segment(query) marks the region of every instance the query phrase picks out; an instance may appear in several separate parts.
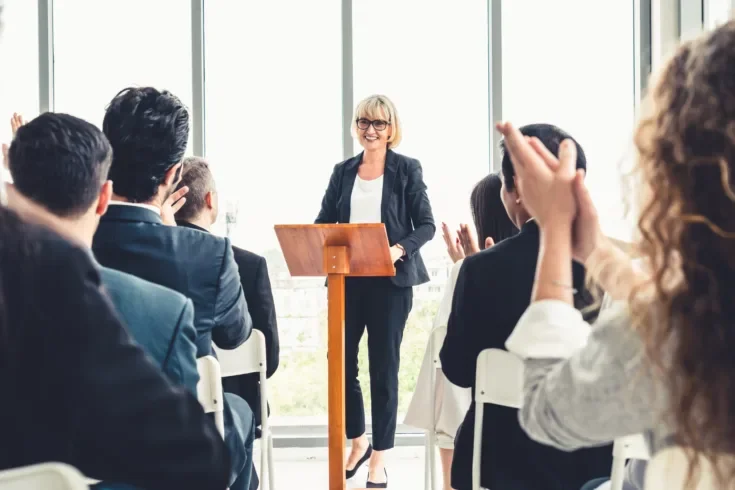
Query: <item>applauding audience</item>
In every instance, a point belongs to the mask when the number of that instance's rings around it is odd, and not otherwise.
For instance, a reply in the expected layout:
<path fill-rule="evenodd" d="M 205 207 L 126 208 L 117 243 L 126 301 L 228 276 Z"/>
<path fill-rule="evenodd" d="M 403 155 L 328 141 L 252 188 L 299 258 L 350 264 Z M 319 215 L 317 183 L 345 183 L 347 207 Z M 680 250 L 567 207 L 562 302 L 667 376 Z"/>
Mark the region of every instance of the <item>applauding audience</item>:
<path fill-rule="evenodd" d="M 473 387 L 475 382 L 476 359 L 481 351 L 488 348 L 503 348 L 506 339 L 529 304 L 534 278 L 536 259 L 539 252 L 539 229 L 533 210 L 525 206 L 525 197 L 518 187 L 519 180 L 515 175 L 509 156 L 505 153 L 502 164 L 502 200 L 509 217 L 521 231 L 518 235 L 465 259 L 458 277 L 445 341 L 441 351 L 442 368 L 449 381 L 461 387 Z M 531 441 L 518 424 L 516 409 L 495 405 L 486 405 L 484 415 L 481 470 L 481 484 L 487 488 L 498 488 L 506 490 L 536 488 L 559 490 L 577 489 L 588 480 L 609 471 L 612 455 L 610 447 L 568 454 Z M 460 490 L 470 489 L 475 409 L 473 402 L 456 436 L 455 455 L 452 465 L 452 486 Z M 520 129 L 524 136 L 538 138 L 551 148 L 558 148 L 559 143 L 569 136 L 559 128 L 546 124 L 534 124 Z M 583 268 L 576 263 L 573 267 L 571 257 L 566 263 L 576 288 L 583 292 L 585 279 Z M 580 146 L 576 166 L 581 169 L 586 169 L 586 159 Z M 584 296 L 580 294 L 578 307 L 586 306 Z"/>
<path fill-rule="evenodd" d="M 638 249 L 643 259 L 643 273 L 637 273 L 627 257 L 610 245 L 601 233 L 597 215 L 580 177 L 574 170 L 575 148 L 570 144 L 563 145 L 559 156 L 536 141 L 529 142 L 510 124 L 501 124 L 528 205 L 538 211 L 543 241 L 532 302 L 507 343 L 509 349 L 526 359 L 525 402 L 520 414 L 522 425 L 532 438 L 565 449 L 596 445 L 623 435 L 645 432 L 653 453 L 670 444 L 683 446 L 717 464 L 723 487 L 733 481 L 729 457 L 735 450 L 735 391 L 731 388 L 735 369 L 735 341 L 733 289 L 735 282 L 735 209 L 732 176 L 735 171 L 735 86 L 732 82 L 732 68 L 735 64 L 735 21 L 731 21 L 696 39 L 682 45 L 663 69 L 649 91 L 649 111 L 640 122 L 635 137 L 638 156 L 640 208 Z M 609 294 L 622 302 L 618 308 L 601 316 L 591 329 L 571 306 L 573 295 L 567 262 L 573 257 L 581 261 Z"/>

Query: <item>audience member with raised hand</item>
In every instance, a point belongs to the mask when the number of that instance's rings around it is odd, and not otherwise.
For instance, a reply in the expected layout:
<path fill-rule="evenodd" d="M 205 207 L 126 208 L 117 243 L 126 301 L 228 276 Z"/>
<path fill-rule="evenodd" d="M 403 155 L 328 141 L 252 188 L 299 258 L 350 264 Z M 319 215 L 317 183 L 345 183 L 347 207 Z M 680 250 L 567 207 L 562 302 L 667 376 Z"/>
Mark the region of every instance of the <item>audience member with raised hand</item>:
<path fill-rule="evenodd" d="M 722 488 L 731 485 L 735 475 L 729 459 L 734 452 L 735 398 L 731 383 L 735 375 L 735 335 L 732 287 L 735 276 L 735 207 L 731 176 L 735 168 L 735 140 L 730 129 L 735 123 L 735 88 L 730 81 L 735 58 L 735 20 L 681 45 L 650 86 L 646 110 L 635 133 L 638 175 L 636 193 L 641 199 L 637 247 L 643 261 L 643 274 L 634 270 L 629 259 L 616 252 L 601 235 L 594 211 L 579 178 L 568 170 L 574 151 L 566 148 L 557 159 L 535 142 L 528 142 L 509 124 L 498 125 L 508 141 L 513 160 L 534 207 L 547 207 L 533 301 L 507 342 L 508 348 L 526 359 L 525 400 L 520 416 L 523 427 L 533 439 L 566 449 L 595 445 L 628 434 L 645 432 L 653 453 L 673 443 L 690 449 L 693 456 L 703 456 L 715 464 Z M 569 272 L 562 262 L 571 255 L 582 261 L 603 287 L 624 301 L 616 308 L 600 317 L 591 330 L 570 305 Z M 544 190 L 549 187 L 575 192 L 576 201 L 549 200 Z M 622 270 L 626 277 L 622 281 L 609 272 Z"/>
<path fill-rule="evenodd" d="M 455 435 L 471 403 L 471 392 L 469 388 L 462 388 L 453 384 L 440 372 L 435 378 L 435 398 L 431 400 L 431 370 L 435 369 L 432 346 L 429 342 L 420 370 L 415 390 L 403 423 L 437 434 L 437 444 L 441 458 L 444 490 L 452 490 L 450 478 Z M 502 185 L 500 177 L 495 174 L 490 174 L 478 182 L 473 189 L 470 199 L 470 205 L 477 235 L 465 224 L 461 225 L 459 233 L 465 233 L 465 239 L 448 239 L 449 228 L 444 222 L 442 227 L 449 254 L 455 262 L 451 270 L 438 311 L 434 319 L 433 328 L 446 327 L 451 310 L 455 286 L 464 257 L 480 251 L 476 236 L 485 237 L 482 242 L 485 249 L 507 238 L 516 235 L 518 231 L 507 215 L 500 196 Z M 433 422 L 427 407 L 433 407 L 435 415 Z"/>
<path fill-rule="evenodd" d="M 474 387 L 477 357 L 483 349 L 503 348 L 506 340 L 529 304 L 540 245 L 539 220 L 536 216 L 537 209 L 528 205 L 508 153 L 503 154 L 501 197 L 508 216 L 520 230 L 519 234 L 464 260 L 457 281 L 445 341 L 440 354 L 443 371 L 449 381 L 461 387 Z M 489 404 L 484 409 L 481 469 L 481 485 L 486 488 L 500 488 L 506 490 L 537 488 L 556 490 L 578 489 L 583 483 L 608 471 L 611 465 L 612 451 L 610 447 L 566 453 L 535 442 L 524 433 L 517 420 L 517 409 Z M 471 488 L 475 409 L 472 403 L 456 436 L 452 472 L 452 487 L 462 490 Z M 534 124 L 520 128 L 523 135 L 536 137 L 552 148 L 557 148 L 563 139 L 571 138 L 565 131 L 548 124 Z M 577 306 L 582 309 L 592 302 L 585 293 L 584 269 L 568 257 L 565 266 L 573 279 L 569 280 L 580 293 L 577 297 Z M 577 143 L 579 150 L 575 165 L 581 169 L 586 169 L 586 157 Z M 574 198 L 570 189 L 566 200 Z"/>
<path fill-rule="evenodd" d="M 73 116 L 63 114 L 45 113 L 22 127 L 14 125 L 15 137 L 9 151 L 9 168 L 17 191 L 42 206 L 64 223 L 59 232 L 90 249 L 101 216 L 106 212 L 112 191 L 112 183 L 106 179 L 112 156 L 112 149 L 102 132 L 93 125 Z M 174 383 L 182 384 L 195 394 L 198 378 L 196 363 L 196 333 L 193 323 L 194 310 L 191 301 L 181 294 L 125 273 L 102 267 L 100 271 L 102 283 L 133 337 L 151 356 Z M 22 122 L 22 118 L 16 114 L 13 120 Z"/>
<path fill-rule="evenodd" d="M 182 102 L 169 92 L 144 87 L 123 89 L 108 106 L 103 122 L 103 130 L 114 150 L 108 178 L 114 183 L 114 192 L 107 213 L 102 217 L 93 242 L 94 255 L 102 265 L 131 274 L 182 293 L 193 301 L 195 309 L 194 324 L 197 330 L 197 351 L 199 356 L 212 354 L 212 342 L 224 349 L 233 349 L 247 340 L 253 327 L 229 240 L 188 228 L 176 226 L 173 213 L 185 203 L 177 198 L 185 188 L 175 191 L 180 179 L 189 133 L 189 114 Z M 247 489 L 250 483 L 254 429 L 253 413 L 247 403 L 239 397 L 228 393 L 224 396 L 225 439 L 233 460 L 230 486 L 232 490 Z"/>

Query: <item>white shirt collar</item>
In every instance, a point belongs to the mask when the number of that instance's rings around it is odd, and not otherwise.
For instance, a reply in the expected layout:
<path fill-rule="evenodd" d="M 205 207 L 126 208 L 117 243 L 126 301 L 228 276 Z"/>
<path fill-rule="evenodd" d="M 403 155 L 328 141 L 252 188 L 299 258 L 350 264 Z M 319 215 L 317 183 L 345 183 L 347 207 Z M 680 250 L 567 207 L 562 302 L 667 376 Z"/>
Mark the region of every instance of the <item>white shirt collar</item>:
<path fill-rule="evenodd" d="M 121 201 L 110 201 L 109 205 L 123 205 L 130 206 L 139 207 L 150 210 L 157 214 L 158 216 L 162 215 L 160 209 L 155 206 L 147 204 L 141 203 L 133 203 Z"/>

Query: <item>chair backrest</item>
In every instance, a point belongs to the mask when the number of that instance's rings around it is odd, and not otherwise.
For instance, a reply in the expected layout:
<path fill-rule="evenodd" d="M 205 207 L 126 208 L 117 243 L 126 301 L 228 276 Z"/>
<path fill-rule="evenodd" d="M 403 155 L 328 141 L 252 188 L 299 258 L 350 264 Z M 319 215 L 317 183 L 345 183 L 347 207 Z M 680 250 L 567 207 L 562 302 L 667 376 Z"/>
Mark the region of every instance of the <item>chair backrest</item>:
<path fill-rule="evenodd" d="M 205 413 L 215 413 L 215 423 L 221 435 L 224 435 L 224 422 L 223 418 L 224 404 L 224 397 L 221 380 L 221 375 L 219 362 L 212 356 L 206 356 L 197 359 L 197 368 L 200 378 L 197 388 L 198 401 L 203 406 Z"/>
<path fill-rule="evenodd" d="M 84 476 L 75 468 L 65 464 L 59 463 L 45 463 L 0 472 L 0 489 L 5 490 L 33 490 L 37 489 L 50 490 L 84 490 L 88 489 Z"/>
<path fill-rule="evenodd" d="M 615 439 L 613 447 L 613 458 L 646 460 L 650 459 L 650 453 L 648 447 L 642 434 L 636 434 Z"/>
<path fill-rule="evenodd" d="M 266 347 L 264 334 L 258 330 L 253 329 L 251 335 L 248 340 L 233 350 L 223 350 L 213 345 L 215 351 L 220 365 L 222 377 L 228 377 L 251 373 L 261 372 L 265 373 L 266 367 Z"/>
<path fill-rule="evenodd" d="M 505 350 L 495 349 L 485 349 L 478 355 L 476 370 L 475 401 L 479 403 L 490 403 L 515 408 L 521 408 L 523 395 L 523 381 L 524 365 L 523 360 Z"/>
<path fill-rule="evenodd" d="M 645 485 L 645 490 L 732 490 L 735 486 L 735 482 L 730 482 L 724 487 L 716 486 L 716 478 L 711 464 L 705 457 L 698 457 L 699 465 L 698 478 L 696 478 L 696 484 L 689 489 L 685 487 L 687 480 L 689 465 L 688 458 L 684 448 L 679 447 L 670 447 L 657 452 L 650 461 L 646 470 Z M 730 465 L 735 462 L 735 458 L 730 457 L 726 463 Z"/>
<path fill-rule="evenodd" d="M 433 365 L 435 369 L 441 368 L 441 363 L 439 354 L 443 345 L 446 336 L 447 330 L 447 326 L 438 326 L 431 331 L 430 338 L 431 353 Z"/>

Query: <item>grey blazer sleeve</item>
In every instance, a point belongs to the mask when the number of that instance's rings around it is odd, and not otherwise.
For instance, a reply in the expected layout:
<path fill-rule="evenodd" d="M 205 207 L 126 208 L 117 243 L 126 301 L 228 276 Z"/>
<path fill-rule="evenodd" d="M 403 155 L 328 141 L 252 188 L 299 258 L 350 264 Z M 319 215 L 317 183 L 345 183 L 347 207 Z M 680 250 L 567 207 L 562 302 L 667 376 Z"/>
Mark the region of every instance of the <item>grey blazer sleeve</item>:
<path fill-rule="evenodd" d="M 581 314 L 568 305 L 566 314 L 560 303 L 538 302 L 532 304 L 519 322 L 507 344 L 509 350 L 525 357 L 524 401 L 519 413 L 520 424 L 533 440 L 565 450 L 607 444 L 617 437 L 639 433 L 654 427 L 656 410 L 655 389 L 653 377 L 644 361 L 644 349 L 639 335 L 631 328 L 627 310 L 623 308 L 613 308 L 601 315 L 591 329 L 585 344 L 569 356 L 554 356 L 555 352 L 564 353 L 566 340 L 574 337 L 584 328 L 591 328 L 581 318 Z"/>

